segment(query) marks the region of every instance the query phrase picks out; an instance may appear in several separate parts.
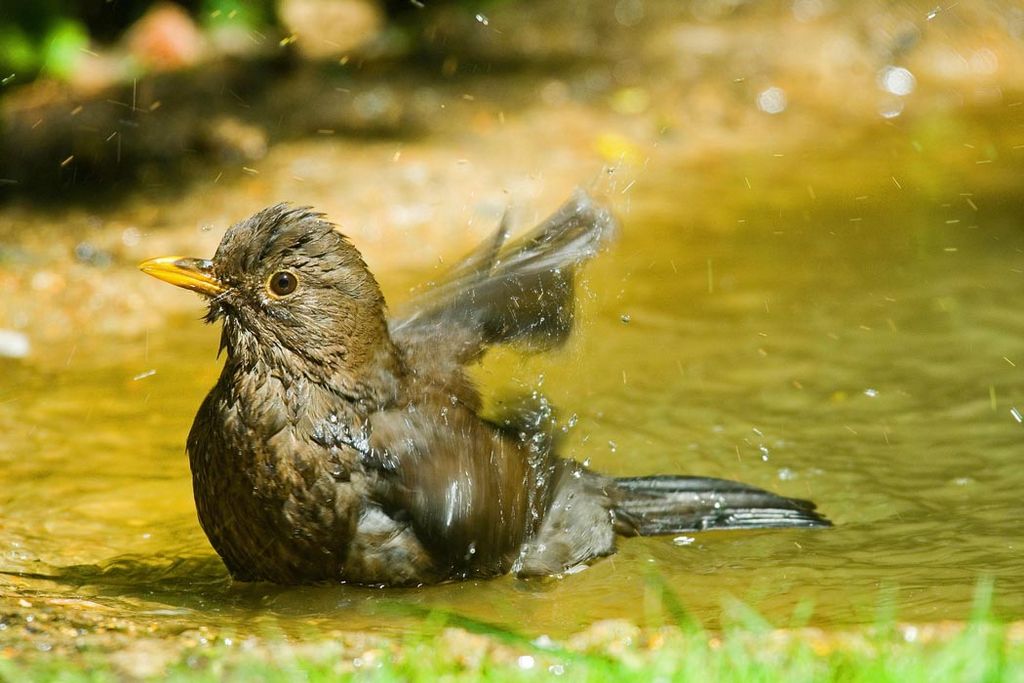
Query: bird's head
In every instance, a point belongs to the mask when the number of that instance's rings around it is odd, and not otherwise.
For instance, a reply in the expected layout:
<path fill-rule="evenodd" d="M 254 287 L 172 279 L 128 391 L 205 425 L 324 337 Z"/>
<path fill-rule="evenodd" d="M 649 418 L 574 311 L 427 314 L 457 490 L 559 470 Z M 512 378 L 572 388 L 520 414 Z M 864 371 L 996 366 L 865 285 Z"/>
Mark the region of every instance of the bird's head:
<path fill-rule="evenodd" d="M 167 282 L 199 293 L 209 299 L 208 322 L 223 319 L 222 348 L 226 348 L 230 361 L 245 366 L 264 364 L 273 372 L 282 366 L 316 377 L 329 377 L 340 369 L 353 373 L 391 347 L 385 316 L 385 303 L 378 285 L 356 249 L 334 226 L 312 210 L 279 204 L 261 211 L 227 230 L 212 260 L 174 257 L 153 258 L 140 264 L 141 271 Z"/>

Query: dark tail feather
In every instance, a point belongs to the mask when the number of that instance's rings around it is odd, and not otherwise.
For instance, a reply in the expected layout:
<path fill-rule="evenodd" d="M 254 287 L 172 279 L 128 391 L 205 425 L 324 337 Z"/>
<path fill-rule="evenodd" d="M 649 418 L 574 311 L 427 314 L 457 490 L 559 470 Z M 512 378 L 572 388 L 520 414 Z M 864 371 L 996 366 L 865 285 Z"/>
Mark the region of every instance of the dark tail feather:
<path fill-rule="evenodd" d="M 621 497 L 615 510 L 621 533 L 647 536 L 713 529 L 740 529 L 831 526 L 831 522 L 817 512 L 814 502 L 780 496 L 765 490 L 729 480 L 701 477 L 671 476 L 652 476 L 615 479 Z"/>

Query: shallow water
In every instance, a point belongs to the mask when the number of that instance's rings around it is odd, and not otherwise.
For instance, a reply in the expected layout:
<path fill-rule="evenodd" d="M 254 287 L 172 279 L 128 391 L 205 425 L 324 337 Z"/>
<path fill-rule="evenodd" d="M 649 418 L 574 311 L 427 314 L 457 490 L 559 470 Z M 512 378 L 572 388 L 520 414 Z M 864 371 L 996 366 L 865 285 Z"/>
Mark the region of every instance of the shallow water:
<path fill-rule="evenodd" d="M 624 540 L 619 554 L 575 575 L 544 581 L 497 580 L 388 591 L 344 586 L 293 588 L 232 584 L 196 523 L 183 444 L 195 410 L 217 373 L 216 330 L 189 318 L 128 341 L 89 336 L 45 351 L 46 361 L 31 366 L 0 360 L 6 380 L 0 392 L 0 513 L 3 523 L 0 588 L 28 598 L 86 598 L 110 618 L 122 616 L 172 631 L 208 626 L 228 631 L 303 634 L 335 630 L 405 630 L 417 623 L 410 610 L 444 609 L 533 633 L 566 634 L 598 619 L 620 618 L 651 624 L 663 618 L 654 578 L 663 581 L 695 617 L 714 626 L 744 602 L 776 625 L 809 622 L 832 626 L 872 622 L 880 611 L 915 621 L 966 618 L 979 580 L 994 578 L 997 614 L 1024 619 L 1020 445 L 1024 428 L 1010 410 L 1024 407 L 1024 318 L 1018 294 L 1024 281 L 1024 238 L 1019 225 L 1020 201 L 1004 180 L 1022 167 L 1020 154 L 1005 156 L 1001 169 L 961 164 L 957 173 L 920 161 L 882 134 L 852 149 L 794 159 L 751 159 L 694 173 L 667 165 L 630 188 L 621 241 L 587 271 L 578 334 L 566 349 L 537 359 L 496 352 L 478 371 L 489 396 L 541 387 L 576 425 L 568 434 L 566 453 L 611 474 L 690 473 L 733 478 L 812 500 L 837 524 L 831 530 L 704 533 L 686 537 Z M 425 273 L 380 273 L 394 299 Z"/>

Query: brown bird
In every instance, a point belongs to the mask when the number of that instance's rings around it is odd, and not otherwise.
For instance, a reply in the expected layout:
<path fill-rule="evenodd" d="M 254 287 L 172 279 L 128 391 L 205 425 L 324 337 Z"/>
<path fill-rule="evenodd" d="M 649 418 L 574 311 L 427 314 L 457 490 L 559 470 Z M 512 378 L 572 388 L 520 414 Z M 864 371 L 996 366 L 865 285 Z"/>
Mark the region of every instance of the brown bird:
<path fill-rule="evenodd" d="M 610 214 L 580 192 L 527 236 L 508 244 L 506 225 L 438 283 L 413 299 L 404 313 L 388 319 L 381 290 L 357 251 L 331 223 L 309 209 L 276 204 L 229 228 L 212 260 L 170 257 L 149 260 L 139 266 L 145 273 L 209 297 L 208 322 L 223 320 L 221 347 L 228 354 L 220 378 L 199 409 L 187 442 L 199 522 L 236 580 L 293 583 L 336 581 L 381 585 L 420 584 L 473 577 L 552 575 L 615 552 L 616 536 L 654 535 L 720 528 L 829 527 L 812 502 L 784 497 L 733 481 L 690 476 L 607 477 L 555 453 L 551 414 L 543 402 L 508 410 L 506 415 L 489 419 L 481 415 L 481 398 L 464 370 L 492 345 L 515 343 L 537 351 L 563 342 L 573 326 L 573 270 L 605 246 L 616 226 Z"/>

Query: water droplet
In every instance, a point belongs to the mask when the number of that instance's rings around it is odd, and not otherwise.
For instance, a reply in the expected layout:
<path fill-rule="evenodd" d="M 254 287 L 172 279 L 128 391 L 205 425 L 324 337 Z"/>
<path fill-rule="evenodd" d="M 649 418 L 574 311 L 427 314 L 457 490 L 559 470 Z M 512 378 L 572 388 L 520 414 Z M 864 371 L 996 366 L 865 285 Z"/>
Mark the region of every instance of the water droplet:
<path fill-rule="evenodd" d="M 549 649 L 555 646 L 555 642 L 546 634 L 543 634 L 534 639 L 533 644 L 537 647 L 544 649 Z"/>
<path fill-rule="evenodd" d="M 617 445 L 615 441 L 609 440 L 608 443 L 609 448 L 614 454 L 617 450 Z"/>
<path fill-rule="evenodd" d="M 907 68 L 890 65 L 880 70 L 877 76 L 877 82 L 880 88 L 892 94 L 900 96 L 905 96 L 911 94 L 915 88 L 916 84 L 916 80 L 913 74 Z"/>
<path fill-rule="evenodd" d="M 999 63 L 998 56 L 991 50 L 987 48 L 981 48 L 972 54 L 969 61 L 972 71 L 977 74 L 984 75 L 989 75 L 995 73 L 998 69 Z"/>
<path fill-rule="evenodd" d="M 631 320 L 631 316 L 628 314 L 621 314 L 620 319 L 624 324 L 628 324 Z"/>
<path fill-rule="evenodd" d="M 616 5 L 614 11 L 614 15 L 617 22 L 623 26 L 630 27 L 637 25 L 645 16 L 645 10 L 641 0 L 619 0 Z"/>
<path fill-rule="evenodd" d="M 1024 422 L 1024 416 L 1022 416 L 1020 412 L 1016 407 L 1012 407 L 1010 411 L 1011 414 L 1018 423 Z"/>
<path fill-rule="evenodd" d="M 485 26 L 489 26 L 489 20 L 485 15 L 481 14 L 476 14 L 475 17 L 476 21 Z"/>
<path fill-rule="evenodd" d="M 677 546 L 686 546 L 691 544 L 695 541 L 694 537 L 687 536 L 678 536 L 672 539 L 672 543 Z"/>
<path fill-rule="evenodd" d="M 759 93 L 757 99 L 757 106 L 762 112 L 773 115 L 782 113 L 786 108 L 788 103 L 785 92 L 779 87 L 772 86 Z"/>
<path fill-rule="evenodd" d="M 878 106 L 877 110 L 880 116 L 887 119 L 892 119 L 901 115 L 906 104 L 898 97 L 888 97 Z"/>
<path fill-rule="evenodd" d="M 870 398 L 877 397 L 878 393 L 877 389 L 872 388 L 868 388 L 864 390 L 864 395 Z"/>
<path fill-rule="evenodd" d="M 138 245 L 141 240 L 141 232 L 136 228 L 130 227 L 122 230 L 121 240 L 124 245 L 130 247 Z"/>

